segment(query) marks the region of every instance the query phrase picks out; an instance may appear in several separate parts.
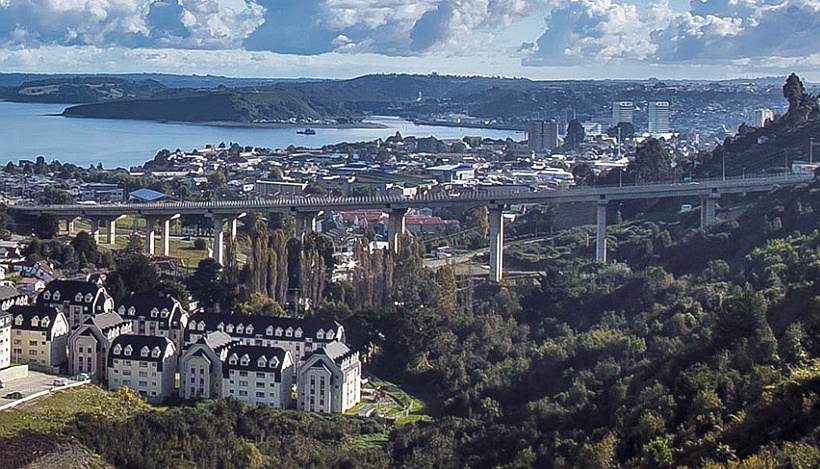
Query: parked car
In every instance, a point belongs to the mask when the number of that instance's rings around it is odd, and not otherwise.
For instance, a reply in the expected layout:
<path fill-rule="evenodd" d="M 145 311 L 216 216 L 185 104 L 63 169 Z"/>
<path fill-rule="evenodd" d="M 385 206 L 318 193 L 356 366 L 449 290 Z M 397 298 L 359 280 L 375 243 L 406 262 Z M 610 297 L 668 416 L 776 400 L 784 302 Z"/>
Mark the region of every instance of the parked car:
<path fill-rule="evenodd" d="M 0 389 L 5 388 L 5 385 L 1 379 L 0 382 Z"/>
<path fill-rule="evenodd" d="M 55 386 L 64 386 L 68 385 L 68 381 L 64 379 L 54 379 L 52 385 Z"/>
<path fill-rule="evenodd" d="M 90 380 L 90 376 L 86 373 L 80 373 L 76 375 L 72 378 L 76 381 L 86 381 Z"/>
<path fill-rule="evenodd" d="M 6 399 L 21 399 L 23 396 L 24 395 L 20 392 L 12 392 L 7 394 L 3 397 Z"/>

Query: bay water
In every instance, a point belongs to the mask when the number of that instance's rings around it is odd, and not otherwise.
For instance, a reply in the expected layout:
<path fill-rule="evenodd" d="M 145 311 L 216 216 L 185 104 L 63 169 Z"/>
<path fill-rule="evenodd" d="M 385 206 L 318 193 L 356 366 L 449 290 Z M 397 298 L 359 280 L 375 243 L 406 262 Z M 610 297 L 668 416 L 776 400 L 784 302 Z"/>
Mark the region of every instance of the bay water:
<path fill-rule="evenodd" d="M 440 139 L 459 139 L 467 135 L 498 139 L 512 138 L 519 141 L 526 138 L 525 133 L 505 130 L 481 129 L 420 125 L 396 117 L 372 117 L 368 121 L 381 124 L 384 128 L 316 128 L 316 135 L 297 135 L 298 128 L 258 128 L 230 127 L 146 121 L 105 119 L 67 118 L 59 115 L 66 105 L 0 102 L 0 141 L 6 142 L 0 153 L 0 164 L 5 165 L 8 161 L 33 160 L 38 156 L 44 156 L 47 162 L 54 160 L 86 167 L 100 163 L 107 169 L 129 168 L 151 160 L 158 151 L 164 149 L 190 151 L 197 148 L 204 148 L 206 144 L 237 143 L 243 146 L 278 148 L 286 148 L 290 145 L 318 148 L 326 144 L 367 141 L 389 138 L 398 131 L 404 136 L 428 137 L 433 136 Z"/>

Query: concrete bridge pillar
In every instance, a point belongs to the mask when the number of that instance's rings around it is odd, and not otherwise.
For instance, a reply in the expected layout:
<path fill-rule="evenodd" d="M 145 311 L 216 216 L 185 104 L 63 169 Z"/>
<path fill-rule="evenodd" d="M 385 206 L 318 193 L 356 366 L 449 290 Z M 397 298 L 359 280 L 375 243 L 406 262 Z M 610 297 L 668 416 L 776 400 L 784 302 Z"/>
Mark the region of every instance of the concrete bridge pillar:
<path fill-rule="evenodd" d="M 296 237 L 301 239 L 304 234 L 311 232 L 315 232 L 317 229 L 317 219 L 323 211 L 319 211 L 315 212 L 295 212 L 296 224 Z"/>
<path fill-rule="evenodd" d="M 606 213 L 608 201 L 605 199 L 601 199 L 597 201 L 597 215 L 596 238 L 596 261 L 605 264 L 607 259 L 606 233 Z"/>
<path fill-rule="evenodd" d="M 226 220 L 224 218 L 213 216 L 213 259 L 221 265 L 224 263 L 224 235 L 223 224 Z"/>
<path fill-rule="evenodd" d="M 705 228 L 715 222 L 716 218 L 716 205 L 721 193 L 713 192 L 706 196 L 701 196 L 701 228 Z"/>
<path fill-rule="evenodd" d="M 163 256 L 170 256 L 170 227 L 171 221 L 180 217 L 179 213 L 170 217 L 166 217 L 161 220 L 162 224 L 162 252 L 161 250 Z"/>
<path fill-rule="evenodd" d="M 99 245 L 100 239 L 100 226 L 101 220 L 98 218 L 92 218 L 90 221 L 90 235 L 93 240 Z"/>
<path fill-rule="evenodd" d="M 404 235 L 406 228 L 405 217 L 408 211 L 405 207 L 400 209 L 392 209 L 388 210 L 389 217 L 388 224 L 388 238 L 389 248 L 395 253 L 399 253 L 402 236 Z"/>
<path fill-rule="evenodd" d="M 490 247 L 489 248 L 489 265 L 490 271 L 489 280 L 494 283 L 498 283 L 502 280 L 503 268 L 503 213 L 504 205 L 490 205 L 488 208 Z"/>
<path fill-rule="evenodd" d="M 155 240 L 157 217 L 145 217 L 146 226 L 145 237 L 145 252 L 151 255 L 155 254 Z"/>

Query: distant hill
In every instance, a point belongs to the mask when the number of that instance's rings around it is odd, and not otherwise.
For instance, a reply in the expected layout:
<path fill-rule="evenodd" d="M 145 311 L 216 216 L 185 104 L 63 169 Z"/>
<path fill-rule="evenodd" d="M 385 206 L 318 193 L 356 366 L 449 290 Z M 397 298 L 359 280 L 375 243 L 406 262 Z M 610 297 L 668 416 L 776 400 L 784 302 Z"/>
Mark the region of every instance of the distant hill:
<path fill-rule="evenodd" d="M 69 117 L 84 117 L 189 122 L 224 122 L 253 123 L 279 121 L 291 119 L 302 120 L 317 120 L 330 116 L 329 108 L 315 106 L 293 93 L 273 87 L 256 89 L 248 88 L 231 90 L 226 88 L 207 90 L 168 90 L 143 99 L 130 99 L 75 106 L 66 109 L 62 115 Z M 343 110 L 337 110 L 334 116 L 347 113 Z"/>
<path fill-rule="evenodd" d="M 155 80 L 145 80 L 133 81 L 116 77 L 94 76 L 92 77 L 55 78 L 48 78 L 24 82 L 18 86 L 4 89 L 0 94 L 0 98 L 10 101 L 17 102 L 46 103 L 92 103 L 125 99 L 142 98 L 151 96 L 168 88 Z"/>

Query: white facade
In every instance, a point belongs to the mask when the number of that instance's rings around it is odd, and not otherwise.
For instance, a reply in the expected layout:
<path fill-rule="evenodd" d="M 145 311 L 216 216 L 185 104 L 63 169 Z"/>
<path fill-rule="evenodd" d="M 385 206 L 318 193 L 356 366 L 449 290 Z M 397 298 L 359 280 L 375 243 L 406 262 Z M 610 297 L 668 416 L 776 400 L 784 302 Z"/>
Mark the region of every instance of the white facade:
<path fill-rule="evenodd" d="M 361 365 L 358 352 L 351 352 L 343 343 L 334 343 L 308 357 L 299 369 L 297 383 L 298 396 L 297 401 L 299 410 L 323 413 L 343 413 L 357 404 L 361 401 Z"/>
<path fill-rule="evenodd" d="M 291 388 L 293 380 L 294 364 L 290 353 L 280 348 L 269 348 L 265 347 L 240 345 L 233 348 L 229 351 L 227 359 L 223 364 L 223 397 L 234 397 L 246 403 L 282 409 L 290 407 L 291 402 Z"/>
<path fill-rule="evenodd" d="M 213 332 L 207 334 L 195 343 L 186 347 L 179 359 L 180 384 L 179 393 L 181 398 L 186 399 L 220 398 L 222 394 L 223 377 L 222 362 L 227 359 L 228 350 L 237 343 L 227 334 L 223 332 Z"/>
<path fill-rule="evenodd" d="M 11 314 L 0 312 L 0 370 L 9 367 L 11 363 Z"/>
<path fill-rule="evenodd" d="M 164 337 L 155 337 L 132 335 L 124 335 L 116 338 L 112 344 L 108 358 L 107 375 L 108 386 L 110 390 L 128 387 L 142 396 L 149 402 L 160 402 L 174 393 L 175 389 L 175 378 L 177 370 L 177 358 L 176 350 L 172 342 Z"/>
<path fill-rule="evenodd" d="M 648 109 L 648 131 L 652 134 L 668 133 L 670 130 L 670 103 L 667 101 L 659 101 L 657 102 L 650 102 Z"/>
<path fill-rule="evenodd" d="M 16 306 L 9 311 L 12 316 L 12 362 L 22 364 L 28 364 L 32 369 L 52 372 L 66 362 L 67 356 L 66 352 L 69 330 L 68 323 L 64 314 L 52 308 L 45 308 L 33 306 Z"/>
<path fill-rule="evenodd" d="M 612 127 L 616 126 L 620 123 L 633 123 L 634 103 L 631 101 L 617 101 L 612 103 Z"/>
<path fill-rule="evenodd" d="M 69 374 L 87 373 L 93 381 L 98 382 L 106 379 L 106 357 L 112 341 L 122 334 L 132 334 L 132 327 L 130 323 L 123 320 L 116 312 L 102 314 L 92 317 L 71 332 L 68 339 L 69 360 Z"/>
<path fill-rule="evenodd" d="M 774 114 L 772 110 L 767 108 L 761 108 L 753 111 L 752 114 L 752 127 L 763 127 L 768 120 L 774 120 Z"/>

